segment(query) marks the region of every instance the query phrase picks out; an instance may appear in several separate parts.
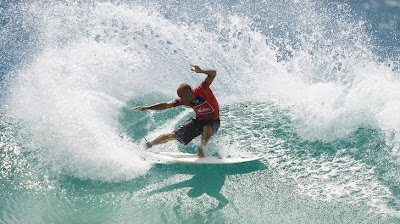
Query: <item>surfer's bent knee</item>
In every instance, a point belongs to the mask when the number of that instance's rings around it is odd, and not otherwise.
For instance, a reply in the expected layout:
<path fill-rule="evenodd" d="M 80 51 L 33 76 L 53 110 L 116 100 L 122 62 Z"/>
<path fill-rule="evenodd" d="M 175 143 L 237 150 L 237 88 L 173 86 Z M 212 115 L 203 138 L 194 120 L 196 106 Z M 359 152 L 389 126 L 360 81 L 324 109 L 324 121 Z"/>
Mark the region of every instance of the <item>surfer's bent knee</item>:
<path fill-rule="evenodd" d="M 208 132 L 212 133 L 213 131 L 213 127 L 210 125 L 205 125 L 203 128 L 203 132 Z"/>
<path fill-rule="evenodd" d="M 173 133 L 169 133 L 169 139 L 178 139 L 178 137 L 175 133 L 171 132 Z"/>

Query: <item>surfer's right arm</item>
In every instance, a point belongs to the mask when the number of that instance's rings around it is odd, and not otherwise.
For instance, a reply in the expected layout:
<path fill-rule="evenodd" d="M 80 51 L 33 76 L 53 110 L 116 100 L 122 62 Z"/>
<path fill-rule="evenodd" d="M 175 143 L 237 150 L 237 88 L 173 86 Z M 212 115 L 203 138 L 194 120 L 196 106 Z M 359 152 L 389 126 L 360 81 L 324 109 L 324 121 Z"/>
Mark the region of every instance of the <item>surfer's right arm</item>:
<path fill-rule="evenodd" d="M 140 111 L 149 110 L 164 110 L 170 108 L 174 107 L 173 106 L 172 103 L 168 102 L 169 103 L 159 103 L 149 106 L 142 106 L 132 107 L 131 110 L 136 110 Z"/>

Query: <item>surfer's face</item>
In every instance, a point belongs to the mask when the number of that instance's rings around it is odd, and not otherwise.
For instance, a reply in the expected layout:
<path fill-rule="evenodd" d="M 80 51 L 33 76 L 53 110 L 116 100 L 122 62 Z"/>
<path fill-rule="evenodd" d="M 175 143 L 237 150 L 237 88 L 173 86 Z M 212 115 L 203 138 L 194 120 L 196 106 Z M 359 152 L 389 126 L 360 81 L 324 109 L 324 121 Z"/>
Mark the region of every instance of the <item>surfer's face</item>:
<path fill-rule="evenodd" d="M 178 95 L 182 100 L 185 104 L 189 104 L 194 98 L 194 93 L 192 89 L 189 90 L 178 92 Z"/>

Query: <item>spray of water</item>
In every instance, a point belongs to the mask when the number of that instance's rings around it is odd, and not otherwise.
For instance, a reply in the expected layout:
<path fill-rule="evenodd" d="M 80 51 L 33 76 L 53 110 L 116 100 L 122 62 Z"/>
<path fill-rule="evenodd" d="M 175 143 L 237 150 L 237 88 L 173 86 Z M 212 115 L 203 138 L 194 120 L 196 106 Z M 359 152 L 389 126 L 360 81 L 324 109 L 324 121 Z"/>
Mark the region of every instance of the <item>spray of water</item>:
<path fill-rule="evenodd" d="M 393 70 L 384 63 L 378 63 L 370 48 L 372 43 L 365 31 L 365 23 L 352 17 L 348 6 L 344 4 L 329 4 L 322 7 L 322 3 L 289 1 L 271 3 L 258 1 L 245 8 L 246 2 L 237 2 L 222 4 L 209 2 L 199 5 L 147 4 L 123 2 L 107 3 L 78 3 L 70 1 L 46 3 L 42 2 L 20 7 L 33 28 L 39 49 L 20 67 L 9 74 L 7 104 L 11 114 L 22 121 L 32 134 L 31 149 L 37 151 L 57 172 L 66 173 L 82 178 L 109 180 L 124 180 L 131 179 L 146 172 L 152 166 L 134 150 L 137 146 L 120 130 L 119 113 L 129 100 L 156 92 L 173 99 L 176 87 L 180 82 L 197 83 L 203 78 L 191 73 L 187 67 L 189 63 L 198 63 L 203 66 L 216 68 L 219 72 L 218 79 L 212 86 L 222 105 L 249 100 L 273 102 L 281 108 L 289 109 L 296 131 L 302 138 L 310 140 L 332 141 L 343 137 L 363 126 L 377 128 L 383 132 L 393 153 L 397 156 L 400 137 L 400 118 L 397 112 L 400 108 L 400 85 Z M 174 10 L 180 10 L 180 14 L 173 14 Z M 286 11 L 282 14 L 281 7 L 286 7 Z"/>

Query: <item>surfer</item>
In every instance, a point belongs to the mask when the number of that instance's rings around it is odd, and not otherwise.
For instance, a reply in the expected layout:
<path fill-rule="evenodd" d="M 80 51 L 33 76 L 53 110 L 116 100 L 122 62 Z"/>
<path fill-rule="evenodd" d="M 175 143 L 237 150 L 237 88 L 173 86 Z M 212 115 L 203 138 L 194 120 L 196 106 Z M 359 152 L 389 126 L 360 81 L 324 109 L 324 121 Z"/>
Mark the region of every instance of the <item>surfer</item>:
<path fill-rule="evenodd" d="M 177 98 L 169 102 L 158 103 L 150 106 L 137 106 L 130 109 L 141 111 L 148 110 L 162 110 L 183 105 L 191 107 L 195 112 L 195 116 L 186 121 L 171 133 L 162 134 L 153 140 L 146 143 L 145 148 L 148 149 L 155 145 L 162 144 L 172 140 L 177 140 L 183 144 L 186 145 L 193 139 L 201 134 L 201 142 L 197 149 L 197 157 L 204 157 L 203 149 L 211 138 L 212 135 L 216 133 L 220 126 L 219 111 L 219 105 L 210 87 L 210 85 L 216 76 L 216 70 L 210 69 L 202 69 L 197 65 L 191 65 L 191 70 L 197 73 L 202 73 L 208 75 L 203 82 L 193 89 L 192 90 L 191 86 L 185 83 L 180 84 L 177 90 Z"/>

